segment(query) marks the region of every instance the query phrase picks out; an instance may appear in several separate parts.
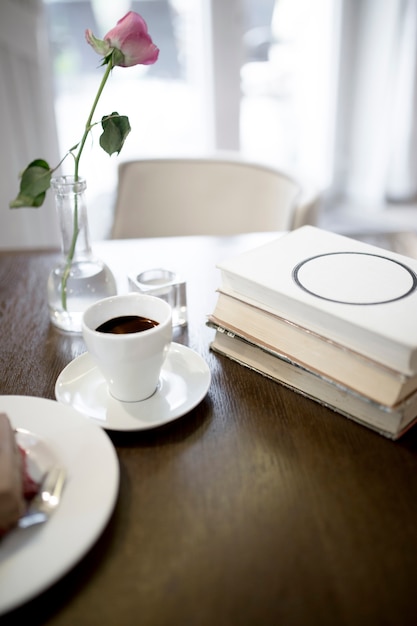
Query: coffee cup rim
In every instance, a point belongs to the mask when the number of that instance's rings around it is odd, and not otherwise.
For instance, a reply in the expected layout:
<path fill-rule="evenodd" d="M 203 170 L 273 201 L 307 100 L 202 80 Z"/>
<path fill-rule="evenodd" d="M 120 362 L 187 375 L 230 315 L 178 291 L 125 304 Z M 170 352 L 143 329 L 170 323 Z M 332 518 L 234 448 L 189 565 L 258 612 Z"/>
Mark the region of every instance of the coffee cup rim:
<path fill-rule="evenodd" d="M 82 318 L 82 327 L 85 331 L 105 337 L 109 340 L 119 340 L 122 338 L 127 339 L 136 337 L 138 333 L 121 334 L 103 333 L 96 330 L 99 325 L 110 319 L 109 314 L 101 316 L 92 323 L 89 319 L 93 311 L 104 311 L 107 305 L 115 301 L 119 302 L 133 300 L 156 304 L 160 309 L 165 311 L 165 315 L 161 316 L 164 319 L 156 319 L 158 325 L 140 332 L 141 336 L 157 333 L 168 324 L 172 325 L 172 308 L 168 303 L 157 297 L 147 294 L 133 293 L 119 294 L 99 300 L 90 305 L 84 312 Z M 114 317 L 129 314 L 129 312 L 121 311 L 118 313 L 114 312 Z M 158 316 L 152 314 L 143 313 L 154 320 Z"/>

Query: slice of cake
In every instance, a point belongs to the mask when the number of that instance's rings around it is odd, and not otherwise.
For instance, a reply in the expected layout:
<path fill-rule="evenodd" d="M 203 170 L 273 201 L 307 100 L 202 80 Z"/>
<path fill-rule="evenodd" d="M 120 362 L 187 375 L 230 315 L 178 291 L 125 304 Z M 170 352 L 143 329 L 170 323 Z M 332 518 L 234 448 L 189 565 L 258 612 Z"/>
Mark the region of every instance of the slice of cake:
<path fill-rule="evenodd" d="M 15 434 L 8 417 L 6 413 L 0 413 L 0 533 L 2 534 L 14 526 L 25 510 L 24 483 L 24 475 L 23 458 L 16 441 Z"/>

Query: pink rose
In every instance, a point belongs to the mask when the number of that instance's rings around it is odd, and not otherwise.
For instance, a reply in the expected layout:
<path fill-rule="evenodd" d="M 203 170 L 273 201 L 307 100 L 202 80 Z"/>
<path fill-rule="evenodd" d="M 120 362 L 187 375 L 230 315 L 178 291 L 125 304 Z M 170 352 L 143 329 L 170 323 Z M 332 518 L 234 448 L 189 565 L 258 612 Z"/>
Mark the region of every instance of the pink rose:
<path fill-rule="evenodd" d="M 112 54 L 113 65 L 117 65 L 123 67 L 128 67 L 140 64 L 147 65 L 155 63 L 158 59 L 159 51 L 158 47 L 152 42 L 145 20 L 138 14 L 131 11 L 118 21 L 116 26 L 109 31 L 102 40 L 96 38 L 90 29 L 86 30 L 85 35 L 87 41 L 97 53 L 104 57 L 109 57 L 107 56 L 115 50 L 120 54 Z"/>

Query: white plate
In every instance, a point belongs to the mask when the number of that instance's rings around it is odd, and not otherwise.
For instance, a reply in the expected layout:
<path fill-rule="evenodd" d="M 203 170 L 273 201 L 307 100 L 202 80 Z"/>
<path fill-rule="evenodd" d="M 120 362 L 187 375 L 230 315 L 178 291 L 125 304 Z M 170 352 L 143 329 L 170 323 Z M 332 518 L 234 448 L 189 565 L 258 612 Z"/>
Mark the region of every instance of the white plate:
<path fill-rule="evenodd" d="M 53 462 L 60 462 L 67 470 L 67 479 L 60 505 L 49 520 L 44 524 L 24 530 L 16 529 L 8 533 L 0 542 L 0 614 L 17 607 L 40 593 L 59 579 L 81 559 L 102 532 L 113 510 L 117 497 L 119 481 L 119 465 L 115 450 L 108 436 L 99 428 L 85 421 L 77 412 L 54 401 L 41 398 L 21 396 L 0 396 L 0 411 L 7 413 L 13 426 L 18 429 L 18 443 L 27 450 L 29 471 L 34 471 L 36 480 Z"/>
<path fill-rule="evenodd" d="M 167 423 L 189 412 L 206 396 L 211 380 L 210 371 L 205 361 L 199 354 L 187 347 L 177 343 L 172 343 L 161 372 L 159 387 L 153 396 L 141 402 L 121 402 L 113 398 L 109 393 L 104 379 L 87 352 L 73 360 L 60 374 L 55 384 L 55 394 L 58 401 L 71 406 L 90 420 L 106 429 L 118 431 L 136 431 L 150 429 Z"/>

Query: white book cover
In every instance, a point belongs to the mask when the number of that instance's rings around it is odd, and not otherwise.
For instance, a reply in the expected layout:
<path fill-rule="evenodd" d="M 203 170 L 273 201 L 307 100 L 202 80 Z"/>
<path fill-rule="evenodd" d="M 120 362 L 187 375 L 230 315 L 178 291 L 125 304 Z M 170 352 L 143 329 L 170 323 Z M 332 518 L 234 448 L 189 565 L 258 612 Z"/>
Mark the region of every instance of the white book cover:
<path fill-rule="evenodd" d="M 392 368 L 409 374 L 417 372 L 417 260 L 312 226 L 304 226 L 261 246 L 220 262 L 217 266 L 221 272 L 222 290 L 306 327 Z"/>

